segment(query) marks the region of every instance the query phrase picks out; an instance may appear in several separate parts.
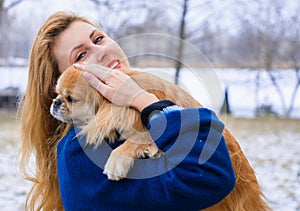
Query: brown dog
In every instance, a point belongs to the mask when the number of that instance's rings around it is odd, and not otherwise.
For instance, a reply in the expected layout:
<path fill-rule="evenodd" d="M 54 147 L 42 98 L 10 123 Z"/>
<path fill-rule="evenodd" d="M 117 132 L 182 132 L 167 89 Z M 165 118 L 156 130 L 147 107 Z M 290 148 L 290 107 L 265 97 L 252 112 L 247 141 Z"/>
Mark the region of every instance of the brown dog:
<path fill-rule="evenodd" d="M 83 128 L 81 133 L 87 135 L 88 143 L 97 145 L 105 136 L 110 141 L 114 141 L 116 137 L 116 131 L 121 132 L 121 136 L 126 140 L 122 145 L 113 150 L 105 166 L 104 173 L 107 174 L 109 179 L 118 180 L 125 177 L 132 166 L 135 158 L 140 158 L 146 156 L 153 158 L 160 156 L 162 152 L 157 147 L 151 138 L 141 121 L 139 112 L 132 108 L 116 106 L 111 103 L 90 86 L 82 76 L 82 72 L 70 66 L 60 77 L 57 83 L 56 90 L 58 94 L 57 98 L 53 100 L 50 111 L 53 116 L 61 121 L 75 124 Z M 236 185 L 233 190 L 227 197 L 217 204 L 204 210 L 246 211 L 259 210 L 259 211 L 270 210 L 264 199 L 261 189 L 256 178 L 255 173 L 237 142 L 225 127 L 223 133 L 227 146 L 229 150 L 236 177 Z M 170 100 L 182 107 L 202 107 L 195 99 L 185 91 L 176 85 L 150 74 L 142 72 L 127 70 L 122 70 L 127 74 L 145 90 L 156 95 L 161 100 L 165 99 Z"/>

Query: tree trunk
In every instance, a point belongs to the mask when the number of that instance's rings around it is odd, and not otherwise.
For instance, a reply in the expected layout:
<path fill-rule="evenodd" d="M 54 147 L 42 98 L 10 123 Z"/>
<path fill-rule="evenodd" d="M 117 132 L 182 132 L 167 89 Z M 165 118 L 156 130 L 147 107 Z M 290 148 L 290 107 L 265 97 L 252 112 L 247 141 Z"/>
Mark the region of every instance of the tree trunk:
<path fill-rule="evenodd" d="M 178 84 L 179 74 L 180 71 L 182 66 L 182 62 L 183 48 L 183 42 L 185 38 L 185 20 L 188 4 L 188 0 L 184 0 L 183 9 L 183 10 L 180 27 L 179 36 L 180 39 L 179 40 L 177 54 L 175 68 L 176 68 L 175 79 L 175 84 Z"/>
<path fill-rule="evenodd" d="M 291 100 L 290 105 L 287 111 L 287 117 L 289 117 L 294 107 L 294 103 L 296 99 L 296 95 L 299 87 L 300 85 L 300 79 L 299 68 L 295 68 L 295 70 L 297 81 L 296 85 L 293 91 Z"/>
<path fill-rule="evenodd" d="M 221 109 L 221 113 L 227 114 L 231 114 L 231 112 L 229 100 L 228 93 L 228 87 L 225 88 L 225 92 L 224 101 Z"/>
<path fill-rule="evenodd" d="M 255 102 L 256 106 L 255 111 L 255 115 L 258 116 L 259 114 L 258 112 L 260 105 L 259 95 L 260 91 L 260 70 L 257 70 L 257 73 L 255 79 Z"/>
<path fill-rule="evenodd" d="M 285 116 L 287 116 L 287 112 L 284 99 L 285 99 L 284 96 L 284 95 L 281 89 L 276 80 L 276 79 L 271 72 L 271 71 L 272 70 L 268 69 L 266 70 L 268 74 L 273 85 L 277 91 L 278 94 L 280 99 L 284 115 Z"/>

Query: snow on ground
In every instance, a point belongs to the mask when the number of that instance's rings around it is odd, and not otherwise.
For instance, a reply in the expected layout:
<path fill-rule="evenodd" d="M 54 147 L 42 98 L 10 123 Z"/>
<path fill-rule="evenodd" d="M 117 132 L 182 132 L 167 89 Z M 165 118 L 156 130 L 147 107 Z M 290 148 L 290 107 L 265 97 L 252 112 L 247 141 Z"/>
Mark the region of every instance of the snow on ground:
<path fill-rule="evenodd" d="M 256 172 L 259 181 L 267 198 L 268 202 L 274 211 L 300 211 L 300 124 L 300 120 L 283 119 L 279 119 L 272 117 L 266 117 L 255 119 L 250 119 L 234 118 L 230 116 L 219 116 L 238 141 Z M 0 162 L 1 166 L 0 175 L 0 210 L 5 211 L 19 211 L 23 210 L 26 194 L 31 184 L 22 179 L 17 172 L 18 166 L 16 160 L 20 150 L 19 125 L 16 120 L 5 120 L 1 119 L 0 124 Z"/>
<path fill-rule="evenodd" d="M 300 211 L 300 120 L 283 119 L 279 119 L 272 117 L 266 117 L 255 119 L 237 119 L 229 117 L 223 120 L 229 129 L 236 138 L 255 170 L 259 181 L 263 189 L 267 199 L 274 211 Z"/>
<path fill-rule="evenodd" d="M 18 168 L 18 156 L 20 153 L 20 146 L 21 142 L 20 140 L 19 125 L 15 119 L 6 118 L 2 118 L 3 115 L 1 115 L 0 128 L 0 164 L 1 168 L 0 173 L 0 210 L 5 211 L 13 211 L 24 210 L 23 205 L 24 207 L 25 198 L 30 186 L 29 182 L 26 181 L 20 176 Z"/>

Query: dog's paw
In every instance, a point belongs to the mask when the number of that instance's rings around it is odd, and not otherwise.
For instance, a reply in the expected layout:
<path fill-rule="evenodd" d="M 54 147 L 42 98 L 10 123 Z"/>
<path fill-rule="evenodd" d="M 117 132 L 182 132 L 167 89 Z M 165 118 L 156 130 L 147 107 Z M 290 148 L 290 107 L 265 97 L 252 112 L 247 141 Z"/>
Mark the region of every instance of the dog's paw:
<path fill-rule="evenodd" d="M 150 144 L 148 144 L 144 151 L 144 153 L 148 156 L 153 159 L 159 158 L 163 153 L 164 155 L 164 152 L 157 147 L 156 144 L 152 143 Z"/>
<path fill-rule="evenodd" d="M 164 154 L 164 152 L 162 150 L 158 149 L 158 151 L 150 157 L 154 159 L 161 157 L 160 156 Z"/>
<path fill-rule="evenodd" d="M 113 151 L 108 159 L 104 168 L 104 169 L 103 173 L 107 175 L 109 180 L 113 180 L 117 181 L 126 177 L 128 173 L 132 167 L 134 162 L 134 158 L 124 156 Z"/>

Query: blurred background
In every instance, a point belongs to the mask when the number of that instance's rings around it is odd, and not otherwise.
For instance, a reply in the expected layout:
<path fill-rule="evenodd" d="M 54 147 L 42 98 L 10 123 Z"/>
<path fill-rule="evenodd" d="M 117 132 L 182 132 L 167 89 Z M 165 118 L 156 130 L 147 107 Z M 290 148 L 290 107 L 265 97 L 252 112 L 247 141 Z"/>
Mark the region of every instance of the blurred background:
<path fill-rule="evenodd" d="M 240 143 L 242 148 L 256 171 L 259 181 L 262 186 L 269 204 L 275 210 L 300 210 L 300 71 L 300 1 L 288 0 L 284 1 L 278 0 L 226 0 L 181 0 L 167 1 L 151 0 L 147 1 L 137 0 L 11 0 L 0 0 L 0 95 L 0 161 L 1 165 L 0 176 L 0 210 L 23 210 L 24 201 L 31 184 L 21 178 L 18 172 L 18 157 L 21 145 L 19 119 L 16 112 L 18 99 L 26 89 L 28 70 L 28 59 L 33 41 L 40 26 L 52 14 L 57 11 L 72 11 L 88 18 L 102 27 L 105 32 L 119 43 L 128 56 L 132 67 L 145 71 L 167 74 L 173 82 L 183 86 L 205 106 L 214 109 Z"/>

